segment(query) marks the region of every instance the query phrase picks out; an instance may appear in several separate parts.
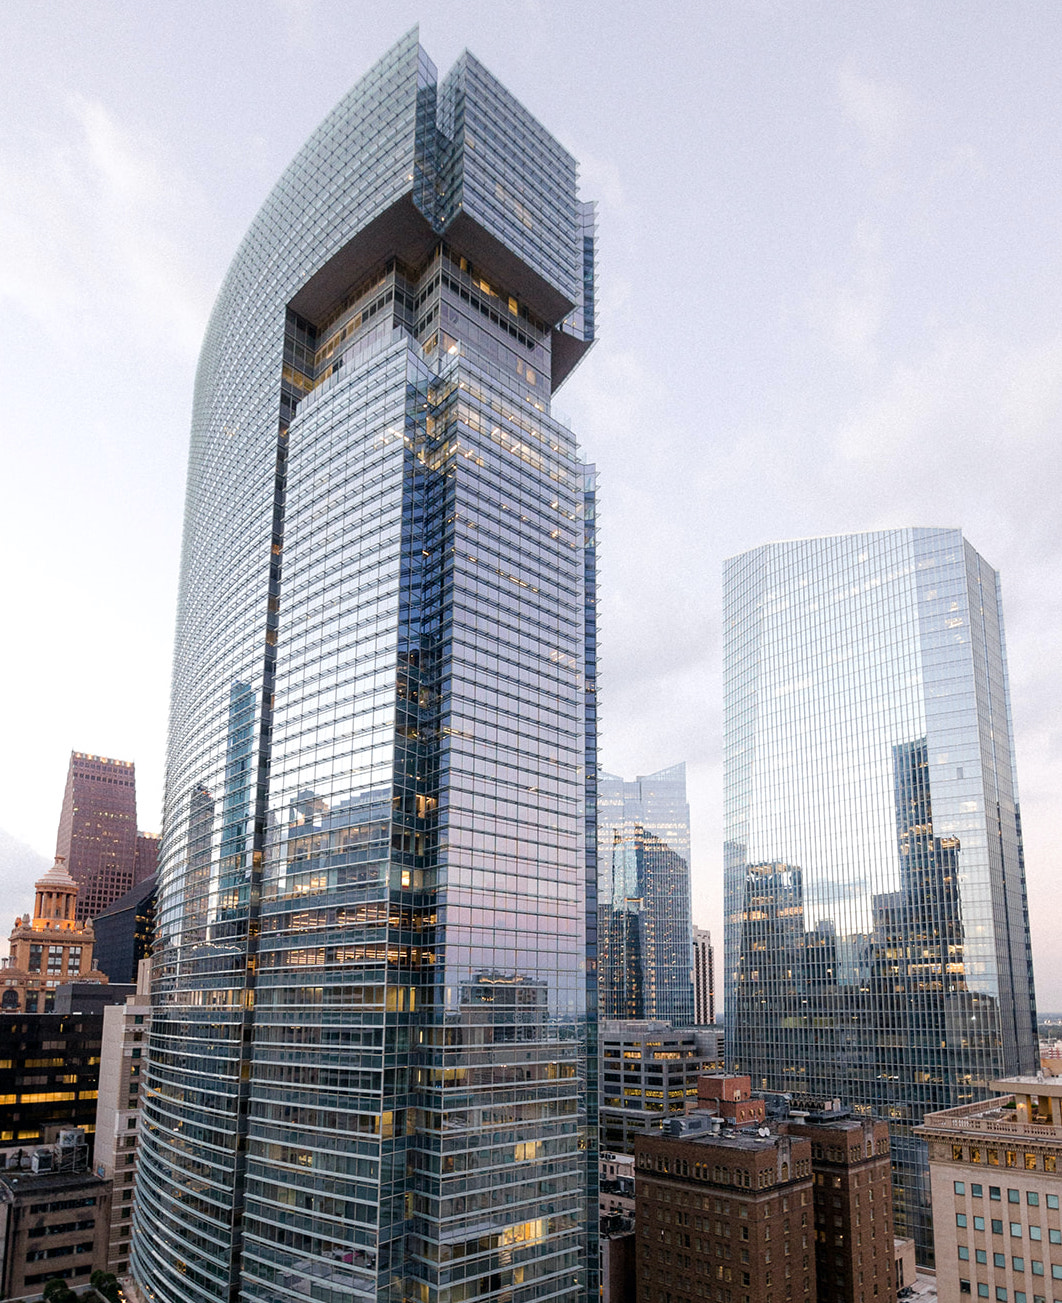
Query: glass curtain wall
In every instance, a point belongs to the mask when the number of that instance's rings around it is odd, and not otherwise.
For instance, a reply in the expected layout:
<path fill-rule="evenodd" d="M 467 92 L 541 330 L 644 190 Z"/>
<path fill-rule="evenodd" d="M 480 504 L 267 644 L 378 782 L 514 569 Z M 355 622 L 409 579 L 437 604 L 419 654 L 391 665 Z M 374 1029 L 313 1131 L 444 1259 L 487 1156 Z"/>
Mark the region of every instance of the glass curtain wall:
<path fill-rule="evenodd" d="M 728 561 L 725 578 L 725 880 L 728 1055 L 731 1070 L 751 1075 L 755 1086 L 821 1099 L 839 1097 L 857 1110 L 889 1119 L 893 1137 L 897 1235 L 914 1235 L 922 1261 L 932 1261 L 932 1233 L 925 1145 L 910 1134 L 924 1113 L 983 1098 L 993 1077 L 1035 1070 L 1035 1009 L 998 576 L 956 530 L 908 529 L 765 546 Z"/>
<path fill-rule="evenodd" d="M 440 87 L 414 30 L 361 81 L 309 141 L 260 212 L 227 277 L 204 345 L 196 392 L 173 693 L 150 1065 L 144 1102 L 132 1270 L 147 1297 L 168 1303 L 210 1299 L 581 1299 L 596 1291 L 596 1040 L 587 989 L 595 928 L 592 779 L 594 775 L 594 483 L 570 430 L 550 417 L 551 394 L 592 342 L 592 222 L 576 197 L 575 160 L 467 53 Z"/>

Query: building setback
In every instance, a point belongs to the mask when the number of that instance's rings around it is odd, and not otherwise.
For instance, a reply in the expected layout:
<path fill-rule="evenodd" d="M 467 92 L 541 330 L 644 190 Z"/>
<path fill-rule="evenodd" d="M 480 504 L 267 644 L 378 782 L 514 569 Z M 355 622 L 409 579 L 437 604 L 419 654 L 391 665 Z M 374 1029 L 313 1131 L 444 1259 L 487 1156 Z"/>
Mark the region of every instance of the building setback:
<path fill-rule="evenodd" d="M 639 1137 L 635 1143 L 636 1173 L 637 1291 L 638 1303 L 813 1303 L 816 1298 L 812 1219 L 811 1141 L 783 1135 L 735 1134 L 731 1136 Z"/>
<path fill-rule="evenodd" d="M 1034 1077 L 1000 1079 L 990 1084 L 997 1093 L 994 1098 L 927 1115 L 919 1133 L 928 1144 L 937 1249 L 937 1284 L 940 1303 L 961 1303 L 966 1298 L 992 1299 L 997 1303 L 1042 1303 L 1062 1297 L 1062 1080 Z"/>
<path fill-rule="evenodd" d="M 594 480 L 569 429 L 550 415 L 552 395 L 593 342 L 595 212 L 578 198 L 575 159 L 467 52 L 440 81 L 414 30 L 381 59 L 326 118 L 278 182 L 240 246 L 211 316 L 197 377 L 179 598 L 153 974 L 149 1068 L 141 1115 L 131 1272 L 146 1296 L 171 1303 L 236 1298 L 577 1299 L 597 1296 L 595 970 L 593 543 Z"/>
<path fill-rule="evenodd" d="M 754 1087 L 829 1100 L 836 1097 L 890 1123 L 897 1235 L 915 1237 L 920 1261 L 932 1264 L 932 1224 L 924 1144 L 913 1133 L 925 1113 L 983 1098 L 993 1077 L 1036 1066 L 1036 1021 L 999 578 L 956 529 L 907 529 L 767 545 L 727 561 L 725 581 L 725 962 L 729 1069 L 750 1075 Z"/>

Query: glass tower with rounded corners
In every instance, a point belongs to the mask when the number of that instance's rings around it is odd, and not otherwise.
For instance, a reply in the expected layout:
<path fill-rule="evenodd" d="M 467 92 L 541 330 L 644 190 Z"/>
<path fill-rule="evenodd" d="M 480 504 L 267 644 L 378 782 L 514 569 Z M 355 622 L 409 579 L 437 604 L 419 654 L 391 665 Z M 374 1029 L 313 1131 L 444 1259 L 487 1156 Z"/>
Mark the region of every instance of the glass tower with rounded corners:
<path fill-rule="evenodd" d="M 596 1293 L 595 914 L 594 478 L 568 428 L 550 415 L 551 395 L 593 342 L 595 211 L 578 200 L 575 161 L 470 54 L 440 83 L 413 30 L 352 89 L 301 150 L 258 214 L 227 275 L 207 330 L 196 381 L 171 708 L 150 1053 L 143 1093 L 132 1271 L 145 1298 L 161 1303 L 213 1300 L 575 1300 Z"/>
<path fill-rule="evenodd" d="M 725 949 L 728 1062 L 757 1086 L 819 1100 L 836 1098 L 891 1123 L 897 1234 L 915 1237 L 920 1259 L 932 1262 L 931 1207 L 925 1144 L 911 1134 L 925 1113 L 985 1098 L 991 1079 L 1036 1070 L 1037 1046 L 1031 955 L 998 575 L 955 529 L 907 529 L 767 545 L 727 561 L 725 573 Z"/>

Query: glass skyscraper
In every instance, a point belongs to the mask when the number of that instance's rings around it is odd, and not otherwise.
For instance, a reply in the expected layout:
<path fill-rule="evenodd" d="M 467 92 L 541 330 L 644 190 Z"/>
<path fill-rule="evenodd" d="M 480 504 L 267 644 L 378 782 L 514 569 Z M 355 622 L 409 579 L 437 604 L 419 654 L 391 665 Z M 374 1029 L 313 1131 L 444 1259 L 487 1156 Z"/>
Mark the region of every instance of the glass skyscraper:
<path fill-rule="evenodd" d="M 630 782 L 602 772 L 598 785 L 598 843 L 601 967 L 599 987 L 601 1018 L 617 1020 L 670 1020 L 677 1028 L 694 1024 L 694 1005 L 690 870 L 690 823 L 683 763 Z"/>
<path fill-rule="evenodd" d="M 596 1291 L 596 984 L 594 480 L 569 429 L 550 415 L 551 396 L 593 342 L 595 210 L 578 199 L 575 159 L 468 53 L 441 82 L 412 31 L 361 80 L 306 143 L 259 212 L 224 281 L 203 346 L 195 393 L 170 724 L 149 1070 L 144 1084 L 132 1272 L 147 1297 L 160 1303 L 209 1300 L 580 1300 Z"/>
<path fill-rule="evenodd" d="M 725 572 L 725 950 L 728 1057 L 731 1070 L 752 1075 L 754 1086 L 843 1101 L 891 1122 L 898 1234 L 915 1236 L 922 1260 L 932 1261 L 932 1233 L 926 1149 L 911 1133 L 925 1113 L 983 1098 L 991 1079 L 1036 1070 L 1037 1058 L 1033 978 L 998 575 L 955 529 L 908 529 L 767 545 L 729 560 Z"/>

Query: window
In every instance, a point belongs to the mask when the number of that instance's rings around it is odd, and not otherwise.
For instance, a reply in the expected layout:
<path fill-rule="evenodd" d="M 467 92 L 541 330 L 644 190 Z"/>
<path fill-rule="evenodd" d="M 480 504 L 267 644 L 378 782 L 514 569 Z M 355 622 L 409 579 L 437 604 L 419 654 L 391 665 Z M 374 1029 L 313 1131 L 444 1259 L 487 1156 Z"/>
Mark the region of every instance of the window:
<path fill-rule="evenodd" d="M 971 1292 L 970 1280 L 960 1280 L 960 1293 L 965 1294 L 970 1294 Z"/>
<path fill-rule="evenodd" d="M 1050 1227 L 1049 1232 L 1049 1241 L 1054 1244 L 1062 1244 L 1062 1231 Z M 1033 1229 L 1039 1230 L 1039 1228 L 1030 1228 L 1030 1238 L 1034 1238 L 1031 1233 Z"/>
<path fill-rule="evenodd" d="M 972 1183 L 970 1190 L 972 1197 L 979 1198 L 983 1197 L 982 1194 L 982 1185 L 979 1183 Z"/>
<path fill-rule="evenodd" d="M 954 1193 L 958 1195 L 965 1195 L 965 1183 L 961 1181 L 954 1181 Z"/>
<path fill-rule="evenodd" d="M 978 1297 L 984 1298 L 988 1298 L 989 1294 L 989 1286 L 985 1283 L 978 1283 L 977 1290 Z"/>
<path fill-rule="evenodd" d="M 1003 1224 L 1001 1219 L 991 1219 L 991 1230 L 993 1234 L 1003 1235 Z"/>
<path fill-rule="evenodd" d="M 985 1228 L 985 1219 L 981 1216 L 975 1214 L 974 1221 L 974 1229 L 983 1231 Z"/>
<path fill-rule="evenodd" d="M 1046 1199 L 1048 1209 L 1059 1209 L 1059 1196 L 1056 1194 L 1047 1194 Z"/>
<path fill-rule="evenodd" d="M 1036 1241 L 1040 1241 L 1042 1237 L 1041 1228 L 1038 1226 L 1029 1226 L 1029 1239 Z"/>
<path fill-rule="evenodd" d="M 994 1201 L 999 1201 L 1001 1198 L 1001 1192 L 1000 1187 L 990 1186 L 989 1189 L 990 1199 Z"/>
<path fill-rule="evenodd" d="M 1027 1204 L 1030 1206 L 1039 1206 L 1039 1193 L 1034 1191 L 1029 1191 L 1026 1196 Z"/>
<path fill-rule="evenodd" d="M 966 1214 L 960 1213 L 956 1215 L 956 1223 L 957 1227 L 963 1228 L 967 1227 L 967 1218 Z"/>
<path fill-rule="evenodd" d="M 975 1251 L 976 1263 L 983 1265 L 987 1265 L 987 1254 L 986 1250 L 978 1249 Z"/>
<path fill-rule="evenodd" d="M 1025 1263 L 1024 1258 L 1016 1256 L 1012 1258 L 1012 1266 L 1014 1271 L 1019 1272 L 1024 1272 L 1025 1268 Z"/>
<path fill-rule="evenodd" d="M 1019 1239 L 1022 1235 L 1022 1227 L 1021 1223 L 1015 1222 L 1010 1222 L 1010 1235 Z"/>
<path fill-rule="evenodd" d="M 1011 1203 L 1016 1204 L 1020 1203 L 1020 1192 L 1015 1189 L 1008 1189 L 1008 1202 Z"/>
<path fill-rule="evenodd" d="M 993 1265 L 997 1268 L 1005 1268 L 1006 1260 L 1004 1253 L 995 1252 L 993 1255 Z"/>
<path fill-rule="evenodd" d="M 1051 1274 L 1053 1279 L 1062 1280 L 1062 1265 L 1057 1265 L 1053 1264 L 1051 1268 Z"/>
<path fill-rule="evenodd" d="M 1031 1262 L 1031 1270 L 1033 1275 L 1038 1276 L 1044 1276 L 1044 1266 L 1042 1261 L 1033 1259 Z"/>
<path fill-rule="evenodd" d="M 1015 1291 L 1014 1297 L 1015 1303 L 1026 1303 L 1026 1293 L 1019 1291 Z"/>
<path fill-rule="evenodd" d="M 998 1303 L 1006 1303 L 1007 1297 L 1007 1290 L 1003 1287 L 997 1286 L 995 1290 L 995 1297 Z"/>
<path fill-rule="evenodd" d="M 968 1246 L 960 1245 L 958 1248 L 958 1258 L 964 1261 L 968 1261 L 970 1256 Z"/>

